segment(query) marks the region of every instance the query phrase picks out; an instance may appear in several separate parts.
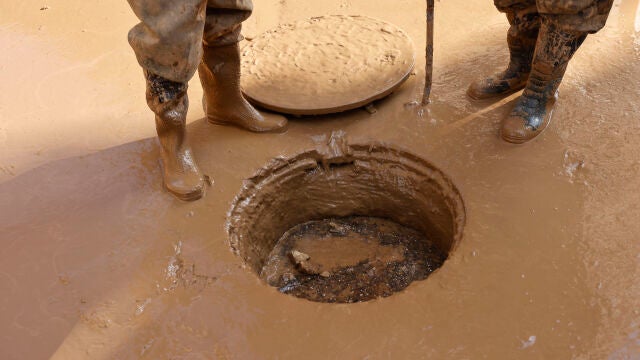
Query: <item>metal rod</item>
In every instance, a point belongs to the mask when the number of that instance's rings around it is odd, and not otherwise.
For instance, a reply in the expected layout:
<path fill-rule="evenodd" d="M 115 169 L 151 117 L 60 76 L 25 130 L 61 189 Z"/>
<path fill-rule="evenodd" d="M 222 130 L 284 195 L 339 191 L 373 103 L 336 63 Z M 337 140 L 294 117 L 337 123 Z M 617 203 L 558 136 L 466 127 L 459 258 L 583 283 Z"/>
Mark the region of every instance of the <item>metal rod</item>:
<path fill-rule="evenodd" d="M 425 85 L 423 94 L 422 105 L 426 105 L 430 103 L 430 96 L 433 80 L 433 58 L 434 26 L 434 0 L 427 0 L 426 23 L 427 38 L 426 45 L 426 56 L 425 79 Z"/>

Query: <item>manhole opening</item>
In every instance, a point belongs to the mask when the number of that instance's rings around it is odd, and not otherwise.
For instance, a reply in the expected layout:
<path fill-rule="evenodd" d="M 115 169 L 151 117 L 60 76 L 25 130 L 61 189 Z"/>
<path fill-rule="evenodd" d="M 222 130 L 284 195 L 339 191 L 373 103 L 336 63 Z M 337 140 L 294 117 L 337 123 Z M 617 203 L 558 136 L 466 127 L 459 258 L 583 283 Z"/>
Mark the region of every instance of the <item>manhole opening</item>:
<path fill-rule="evenodd" d="M 386 146 L 369 144 L 345 146 L 325 152 L 310 151 L 288 159 L 276 159 L 247 181 L 234 202 L 229 215 L 228 229 L 232 247 L 261 279 L 281 292 L 314 301 L 346 303 L 359 302 L 387 296 L 403 290 L 414 281 L 423 280 L 442 265 L 460 240 L 465 220 L 464 204 L 457 189 L 447 176 L 428 162 L 412 154 Z"/>

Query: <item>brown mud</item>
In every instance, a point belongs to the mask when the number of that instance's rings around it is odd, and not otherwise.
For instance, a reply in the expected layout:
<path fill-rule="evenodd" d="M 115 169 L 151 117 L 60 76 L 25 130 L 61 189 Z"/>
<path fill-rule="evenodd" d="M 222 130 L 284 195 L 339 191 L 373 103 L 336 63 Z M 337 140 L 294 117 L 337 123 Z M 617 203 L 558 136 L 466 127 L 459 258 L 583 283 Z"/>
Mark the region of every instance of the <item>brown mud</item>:
<path fill-rule="evenodd" d="M 510 111 L 516 95 L 494 103 L 471 103 L 464 93 L 470 82 L 507 64 L 506 19 L 487 1 L 439 1 L 436 20 L 434 81 L 430 106 L 425 109 L 402 106 L 421 99 L 424 74 L 413 76 L 390 97 L 377 103 L 378 113 L 359 111 L 292 122 L 286 134 L 259 135 L 205 123 L 202 110 L 194 104 L 188 116 L 188 130 L 200 167 L 215 181 L 201 201 L 183 204 L 162 189 L 153 117 L 145 105 L 143 77 L 125 37 L 135 20 L 126 2 L 49 1 L 45 10 L 42 1 L 0 2 L 0 80 L 0 237 L 0 359 L 207 359 L 329 358 L 542 359 L 636 359 L 640 353 L 640 242 L 640 213 L 639 104 L 640 8 L 638 0 L 616 1 L 606 28 L 587 39 L 568 67 L 551 126 L 541 137 L 523 147 L 506 144 L 498 137 L 500 122 Z M 333 131 L 344 130 L 353 143 L 378 142 L 405 149 L 439 167 L 456 185 L 465 201 L 467 219 L 463 238 L 440 269 L 392 296 L 355 304 L 324 304 L 288 296 L 265 284 L 245 261 L 230 250 L 226 215 L 247 179 L 274 158 L 288 158 L 325 144 Z M 279 24 L 327 14 L 366 15 L 402 26 L 416 45 L 424 43 L 424 1 L 329 0 L 316 2 L 260 1 L 244 32 L 253 37 Z M 188 94 L 197 100 L 203 95 L 195 77 Z"/>
<path fill-rule="evenodd" d="M 459 192 L 446 175 L 432 164 L 410 153 L 379 144 L 350 145 L 343 131 L 333 132 L 327 143 L 318 143 L 316 150 L 274 160 L 245 182 L 243 189 L 236 198 L 229 213 L 228 229 L 232 247 L 258 275 L 281 292 L 320 302 L 358 302 L 388 296 L 405 288 L 414 280 L 422 280 L 443 263 L 449 253 L 459 244 L 465 222 L 464 204 Z M 324 247 L 325 251 L 318 256 L 318 247 Z"/>
<path fill-rule="evenodd" d="M 366 217 L 350 217 L 346 218 L 317 220 L 301 224 L 287 231 L 274 247 L 260 276 L 268 283 L 283 293 L 314 301 L 333 303 L 351 303 L 371 300 L 380 297 L 386 297 L 403 290 L 413 281 L 426 279 L 428 275 L 441 266 L 446 258 L 446 254 L 419 232 L 385 219 Z"/>

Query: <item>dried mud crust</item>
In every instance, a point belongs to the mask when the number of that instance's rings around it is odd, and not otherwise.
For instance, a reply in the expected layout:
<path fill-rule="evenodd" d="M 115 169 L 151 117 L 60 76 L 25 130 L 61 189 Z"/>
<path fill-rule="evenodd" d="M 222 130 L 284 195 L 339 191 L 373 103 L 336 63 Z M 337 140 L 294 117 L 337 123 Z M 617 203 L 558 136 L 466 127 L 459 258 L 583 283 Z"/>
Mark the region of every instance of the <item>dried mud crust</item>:
<path fill-rule="evenodd" d="M 259 36 L 243 49 L 242 74 L 242 87 L 245 94 L 251 101 L 272 110 L 299 115 L 317 115 L 347 110 L 359 107 L 387 95 L 404 82 L 412 71 L 415 62 L 412 42 L 404 31 L 391 24 L 368 17 L 336 15 L 309 19 L 291 24 L 282 25 Z"/>
<path fill-rule="evenodd" d="M 443 264 L 448 256 L 421 233 L 415 230 L 381 218 L 354 216 L 350 217 L 312 221 L 296 226 L 283 235 L 270 255 L 261 275 L 264 280 L 284 293 L 318 302 L 341 303 L 361 302 L 391 295 L 404 289 L 414 281 L 426 279 L 429 275 Z M 361 243 L 355 245 L 359 254 L 358 259 L 349 264 L 334 266 L 315 259 L 313 252 L 306 253 L 299 250 L 301 241 L 315 242 L 320 246 L 329 245 L 326 251 L 338 258 L 345 252 L 349 253 L 349 246 L 354 243 L 347 240 L 354 240 Z M 301 258 L 292 257 L 292 253 L 305 255 Z M 367 247 L 370 251 L 360 251 L 363 246 Z M 323 244 L 327 239 L 334 240 L 327 244 Z"/>

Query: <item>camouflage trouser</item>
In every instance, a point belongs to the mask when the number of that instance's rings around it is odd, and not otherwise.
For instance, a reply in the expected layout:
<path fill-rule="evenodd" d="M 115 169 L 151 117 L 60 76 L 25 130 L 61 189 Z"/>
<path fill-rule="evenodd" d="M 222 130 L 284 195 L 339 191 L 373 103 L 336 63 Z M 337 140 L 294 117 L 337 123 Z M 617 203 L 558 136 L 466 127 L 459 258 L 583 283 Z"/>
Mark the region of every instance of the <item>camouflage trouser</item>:
<path fill-rule="evenodd" d="M 614 0 L 494 0 L 494 3 L 498 10 L 506 13 L 512 26 L 512 31 L 523 32 L 525 33 L 535 31 L 540 27 L 540 16 L 553 23 L 560 29 L 570 32 L 594 33 L 600 30 L 605 24 Z"/>
<path fill-rule="evenodd" d="M 234 44 L 241 40 L 241 23 L 251 15 L 253 9 L 252 0 L 127 0 L 141 22 L 129 31 L 129 42 L 134 50 L 139 63 L 144 69 L 173 81 L 183 83 L 187 82 L 194 74 L 202 57 L 202 45 L 214 47 Z"/>

